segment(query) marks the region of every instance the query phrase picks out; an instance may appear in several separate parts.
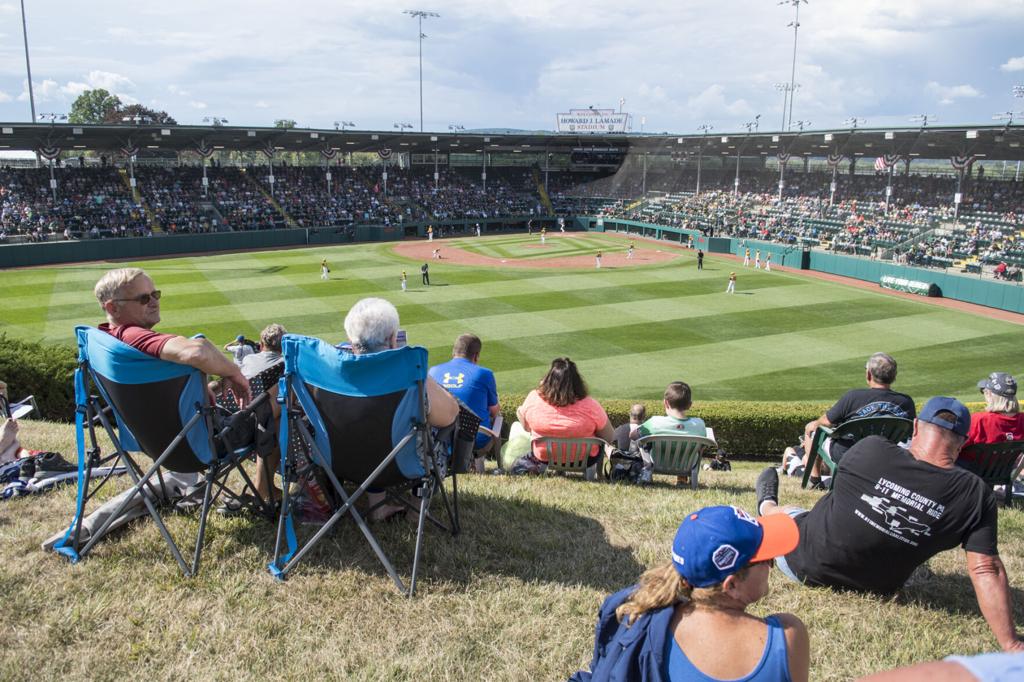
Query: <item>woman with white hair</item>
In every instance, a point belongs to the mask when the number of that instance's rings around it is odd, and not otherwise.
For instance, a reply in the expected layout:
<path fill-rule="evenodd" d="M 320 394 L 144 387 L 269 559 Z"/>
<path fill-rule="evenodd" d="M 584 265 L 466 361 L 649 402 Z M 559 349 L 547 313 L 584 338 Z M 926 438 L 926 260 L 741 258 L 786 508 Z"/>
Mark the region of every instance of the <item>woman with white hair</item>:
<path fill-rule="evenodd" d="M 399 347 L 399 315 L 394 305 L 382 298 L 365 298 L 353 305 L 343 321 L 352 353 L 357 355 L 381 352 Z M 427 398 L 427 423 L 431 426 L 441 428 L 451 425 L 458 416 L 459 406 L 455 398 L 427 375 L 425 387 Z M 371 515 L 371 520 L 384 520 L 404 511 L 404 507 L 381 505 Z M 374 507 L 385 499 L 385 492 L 370 488 L 367 492 L 367 500 Z"/>
<path fill-rule="evenodd" d="M 994 372 L 976 384 L 984 397 L 986 404 L 985 411 L 972 414 L 971 426 L 965 446 L 976 444 L 998 443 L 1024 439 L 1024 416 L 1020 412 L 1019 403 L 1016 397 L 1017 383 L 1012 375 L 1002 372 Z"/>

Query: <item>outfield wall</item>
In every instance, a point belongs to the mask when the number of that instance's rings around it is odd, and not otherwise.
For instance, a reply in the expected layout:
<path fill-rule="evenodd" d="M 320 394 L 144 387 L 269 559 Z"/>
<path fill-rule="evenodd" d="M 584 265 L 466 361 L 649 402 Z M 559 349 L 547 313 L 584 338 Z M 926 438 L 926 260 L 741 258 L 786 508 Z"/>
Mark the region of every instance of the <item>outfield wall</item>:
<path fill-rule="evenodd" d="M 878 284 L 882 276 L 889 275 L 902 278 L 937 284 L 943 297 L 1024 314 L 1024 287 L 1016 284 L 999 282 L 974 276 L 955 275 L 939 271 L 816 251 L 811 251 L 809 269 L 848 277 Z"/>
<path fill-rule="evenodd" d="M 150 238 L 109 238 L 54 242 L 0 245 L 0 268 L 18 267 L 105 260 L 125 260 L 221 251 L 238 251 L 312 245 L 366 242 L 397 241 L 409 236 L 425 237 L 427 225 L 468 230 L 479 223 L 483 231 L 499 231 L 522 227 L 528 217 L 415 222 L 397 226 L 375 225 L 357 225 L 352 228 L 333 227 L 194 234 L 162 235 Z M 537 229 L 545 225 L 550 232 L 557 225 L 554 217 L 536 218 Z"/>
<path fill-rule="evenodd" d="M 748 239 L 705 237 L 698 231 L 684 228 L 661 226 L 626 220 L 604 218 L 600 227 L 597 218 L 588 218 L 586 224 L 587 229 L 603 231 L 616 230 L 654 238 L 685 243 L 692 234 L 695 246 L 714 253 L 730 253 L 742 258 L 746 249 L 750 248 L 752 261 L 757 251 L 761 250 L 762 262 L 768 253 L 772 253 L 772 262 L 792 269 L 824 272 L 878 284 L 882 276 L 888 275 L 938 285 L 942 297 L 1024 314 L 1024 286 L 967 275 L 952 274 L 941 271 L 813 250 L 804 250 L 800 245 L 787 245 Z"/>

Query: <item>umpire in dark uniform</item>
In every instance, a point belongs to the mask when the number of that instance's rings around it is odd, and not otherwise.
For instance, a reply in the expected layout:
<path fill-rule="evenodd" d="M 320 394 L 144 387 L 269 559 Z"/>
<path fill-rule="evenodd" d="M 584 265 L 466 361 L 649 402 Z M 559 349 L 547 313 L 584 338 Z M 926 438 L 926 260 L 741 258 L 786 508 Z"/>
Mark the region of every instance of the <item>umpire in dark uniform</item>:
<path fill-rule="evenodd" d="M 427 263 L 424 263 L 421 267 L 422 282 L 425 286 L 430 284 L 429 273 L 429 267 Z"/>

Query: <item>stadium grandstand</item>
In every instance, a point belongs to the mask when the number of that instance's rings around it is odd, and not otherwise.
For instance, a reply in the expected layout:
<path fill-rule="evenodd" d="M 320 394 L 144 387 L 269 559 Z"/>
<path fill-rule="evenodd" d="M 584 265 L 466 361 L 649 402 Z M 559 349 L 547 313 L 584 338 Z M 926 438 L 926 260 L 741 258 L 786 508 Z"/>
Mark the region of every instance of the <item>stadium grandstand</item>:
<path fill-rule="evenodd" d="M 1019 280 L 1024 258 L 1023 127 L 1009 125 L 855 129 L 678 136 L 645 134 L 572 135 L 519 131 L 466 131 L 431 133 L 160 125 L 78 125 L 55 123 L 0 123 L 0 151 L 28 153 L 28 158 L 5 160 L 0 173 L 0 241 L 6 244 L 104 238 L 161 237 L 177 234 L 302 228 L 335 230 L 352 238 L 358 225 L 398 227 L 392 237 L 408 236 L 429 222 L 442 232 L 468 229 L 474 221 L 499 219 L 505 229 L 552 216 L 591 216 L 696 230 L 706 235 L 756 239 L 901 263 Z"/>

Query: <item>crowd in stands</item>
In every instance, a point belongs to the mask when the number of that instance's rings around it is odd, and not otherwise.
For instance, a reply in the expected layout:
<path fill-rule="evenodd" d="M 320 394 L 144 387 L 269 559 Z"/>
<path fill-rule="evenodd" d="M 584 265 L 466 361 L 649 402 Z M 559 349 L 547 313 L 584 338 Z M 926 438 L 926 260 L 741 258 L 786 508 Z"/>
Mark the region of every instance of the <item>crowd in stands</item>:
<path fill-rule="evenodd" d="M 957 186 L 954 178 L 894 173 L 891 195 L 886 203 L 887 175 L 837 175 L 835 195 L 830 192 L 831 173 L 788 171 L 780 197 L 776 172 L 741 172 L 739 192 L 734 192 L 734 174 L 724 168 L 703 170 L 700 195 L 695 193 L 696 172 L 649 172 L 645 180 L 634 159 L 629 159 L 613 174 L 549 172 L 547 190 L 557 214 L 605 216 L 700 230 L 706 234 L 766 240 L 825 249 L 921 266 L 987 269 L 1001 279 L 1016 280 L 1024 263 L 1024 183 L 969 176 L 965 181 L 959 211 L 949 201 Z M 536 170 L 490 168 L 486 193 L 475 169 L 440 169 L 437 182 L 429 165 L 406 169 L 390 165 L 386 182 L 380 166 L 331 166 L 332 181 L 328 190 L 325 167 L 275 166 L 272 187 L 267 166 L 226 167 L 215 164 L 207 168 L 208 188 L 204 193 L 201 168 L 136 166 L 137 192 L 131 190 L 126 172 L 111 166 L 57 169 L 55 201 L 47 169 L 0 169 L 0 242 L 39 241 L 116 236 L 149 236 L 154 231 L 168 233 L 269 229 L 291 226 L 347 226 L 359 223 L 393 225 L 543 214 Z"/>

